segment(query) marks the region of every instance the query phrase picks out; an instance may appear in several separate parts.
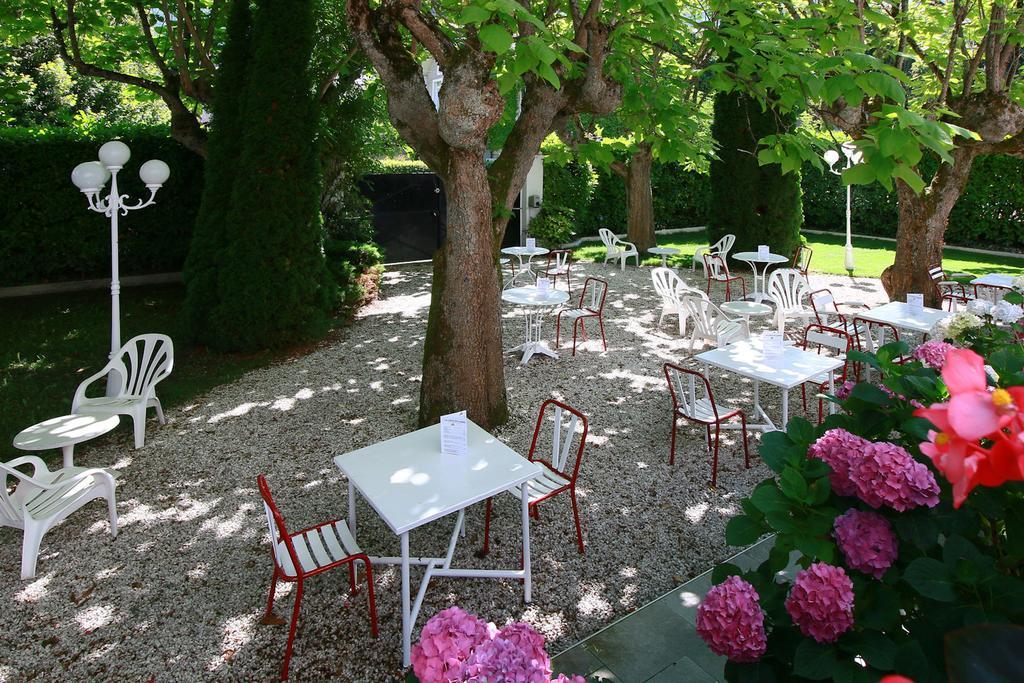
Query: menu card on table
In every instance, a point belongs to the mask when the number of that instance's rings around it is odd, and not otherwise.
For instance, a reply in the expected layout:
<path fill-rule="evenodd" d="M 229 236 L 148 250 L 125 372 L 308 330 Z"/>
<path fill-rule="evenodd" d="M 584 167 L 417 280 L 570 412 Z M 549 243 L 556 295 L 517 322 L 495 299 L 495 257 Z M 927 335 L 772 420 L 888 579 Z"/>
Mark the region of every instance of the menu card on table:
<path fill-rule="evenodd" d="M 468 454 L 467 433 L 467 419 L 466 410 L 441 416 L 440 420 L 441 442 L 441 454 L 460 456 L 464 456 Z"/>
<path fill-rule="evenodd" d="M 923 294 L 919 293 L 908 293 L 906 296 L 906 303 L 911 310 L 920 311 L 924 309 Z"/>
<path fill-rule="evenodd" d="M 782 355 L 784 348 L 784 342 L 783 335 L 776 331 L 764 331 L 761 335 L 763 353 L 765 357 L 776 357 Z"/>
<path fill-rule="evenodd" d="M 536 238 L 526 238 L 526 248 L 531 250 L 536 248 Z"/>
<path fill-rule="evenodd" d="M 759 259 L 767 260 L 770 254 L 770 250 L 769 245 L 758 245 L 757 253 Z"/>
<path fill-rule="evenodd" d="M 542 294 L 547 294 L 550 288 L 550 279 L 546 277 L 539 277 L 536 282 L 538 290 Z"/>

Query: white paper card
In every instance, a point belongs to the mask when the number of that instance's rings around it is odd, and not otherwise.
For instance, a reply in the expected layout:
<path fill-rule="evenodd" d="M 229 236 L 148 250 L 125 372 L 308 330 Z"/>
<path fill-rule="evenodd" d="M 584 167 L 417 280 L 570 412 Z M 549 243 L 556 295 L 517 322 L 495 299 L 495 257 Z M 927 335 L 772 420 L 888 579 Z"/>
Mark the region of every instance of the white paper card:
<path fill-rule="evenodd" d="M 768 245 L 758 245 L 758 249 L 757 251 L 759 259 L 767 259 L 770 254 L 770 249 Z"/>
<path fill-rule="evenodd" d="M 468 451 L 467 436 L 467 421 L 466 410 L 441 416 L 440 420 L 441 442 L 441 454 L 460 456 L 466 456 Z"/>
<path fill-rule="evenodd" d="M 539 277 L 536 282 L 538 290 L 541 294 L 545 294 L 549 291 L 550 287 L 550 279 L 545 277 Z"/>
<path fill-rule="evenodd" d="M 916 311 L 921 311 L 924 307 L 923 294 L 919 293 L 908 293 L 906 296 L 906 302 L 909 308 Z"/>
<path fill-rule="evenodd" d="M 782 355 L 784 348 L 784 339 L 782 334 L 776 331 L 764 331 L 761 336 L 763 352 L 766 357 L 773 357 Z"/>
<path fill-rule="evenodd" d="M 529 249 L 535 249 L 536 247 L 536 238 L 526 238 L 526 248 Z"/>

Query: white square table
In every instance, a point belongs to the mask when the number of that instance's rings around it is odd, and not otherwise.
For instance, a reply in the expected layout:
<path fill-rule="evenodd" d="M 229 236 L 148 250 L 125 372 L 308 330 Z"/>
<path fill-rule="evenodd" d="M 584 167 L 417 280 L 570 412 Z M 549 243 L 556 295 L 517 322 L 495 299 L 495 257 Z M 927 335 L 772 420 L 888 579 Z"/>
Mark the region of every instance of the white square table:
<path fill-rule="evenodd" d="M 948 311 L 924 307 L 918 310 L 904 302 L 894 301 L 859 313 L 857 317 L 873 322 L 886 323 L 901 329 L 926 334 L 932 329 L 935 323 L 951 315 Z"/>
<path fill-rule="evenodd" d="M 403 665 L 410 666 L 411 634 L 430 579 L 435 576 L 478 578 L 514 578 L 523 580 L 525 602 L 531 601 L 531 569 L 529 545 L 528 482 L 541 473 L 541 468 L 520 455 L 471 421 L 467 421 L 468 452 L 466 456 L 445 455 L 440 452 L 440 425 L 434 425 L 336 457 L 334 463 L 348 478 L 348 520 L 352 535 L 356 536 L 355 491 L 359 492 L 395 534 L 400 536 L 401 557 L 370 557 L 374 564 L 401 564 L 402 587 Z M 520 570 L 453 568 L 451 564 L 460 533 L 464 531 L 465 508 L 517 486 L 521 488 L 523 565 Z M 454 512 L 458 513 L 445 558 L 409 557 L 409 532 Z M 414 604 L 410 605 L 410 564 L 426 566 Z"/>
<path fill-rule="evenodd" d="M 749 428 L 769 431 L 778 429 L 760 404 L 760 382 L 782 388 L 782 429 L 789 421 L 789 390 L 810 381 L 820 382 L 821 375 L 827 375 L 830 391 L 834 389 L 834 371 L 844 366 L 845 360 L 835 356 L 822 355 L 790 346 L 784 346 L 781 354 L 766 357 L 760 340 L 734 342 L 724 347 L 707 351 L 695 356 L 696 361 L 735 373 L 754 381 L 754 418 L 761 417 L 766 422 L 759 424 L 748 424 Z M 727 424 L 722 428 L 733 428 L 739 425 Z"/>
<path fill-rule="evenodd" d="M 993 304 L 997 302 L 1000 296 L 1003 292 L 1000 290 L 1005 290 L 1012 289 L 1013 285 L 1014 276 L 1010 275 L 994 273 L 987 274 L 971 280 L 972 285 L 989 288 Z"/>

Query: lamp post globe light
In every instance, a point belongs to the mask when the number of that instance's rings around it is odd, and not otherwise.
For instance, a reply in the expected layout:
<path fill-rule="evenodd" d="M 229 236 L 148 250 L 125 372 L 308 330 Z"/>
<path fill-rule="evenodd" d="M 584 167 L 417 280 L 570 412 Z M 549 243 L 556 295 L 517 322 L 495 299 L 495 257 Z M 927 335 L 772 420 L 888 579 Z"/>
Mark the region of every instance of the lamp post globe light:
<path fill-rule="evenodd" d="M 822 155 L 832 174 L 841 175 L 844 170 L 848 169 L 862 161 L 862 154 L 852 142 L 844 142 L 841 146 L 842 153 L 846 160 L 845 166 L 837 169 L 836 165 L 840 160 L 840 153 L 833 149 L 829 149 Z M 844 263 L 845 269 L 852 275 L 855 267 L 852 243 L 851 224 L 851 207 L 852 189 L 851 185 L 846 185 L 846 237 Z"/>
<path fill-rule="evenodd" d="M 100 161 L 91 161 L 78 164 L 71 173 L 71 181 L 87 198 L 89 209 L 107 216 L 110 220 L 111 262 L 111 321 L 110 358 L 114 356 L 121 347 L 120 332 L 118 233 L 118 219 L 131 211 L 147 207 L 155 203 L 155 195 L 170 174 L 169 166 L 161 160 L 149 160 L 140 167 L 139 175 L 149 192 L 149 197 L 132 204 L 128 203 L 128 195 L 119 193 L 117 181 L 118 173 L 130 159 L 131 151 L 125 143 L 115 140 L 101 146 L 98 155 Z M 108 395 L 114 391 L 120 380 L 113 371 L 108 378 Z M 101 192 L 109 179 L 110 189 L 106 197 L 101 197 Z"/>

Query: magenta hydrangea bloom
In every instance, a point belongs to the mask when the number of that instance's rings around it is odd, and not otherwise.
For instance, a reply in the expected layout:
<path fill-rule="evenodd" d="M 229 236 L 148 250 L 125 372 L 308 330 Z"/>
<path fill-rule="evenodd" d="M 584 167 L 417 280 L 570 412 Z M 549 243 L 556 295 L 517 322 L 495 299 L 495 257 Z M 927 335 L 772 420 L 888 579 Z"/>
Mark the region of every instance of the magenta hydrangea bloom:
<path fill-rule="evenodd" d="M 414 673 L 421 683 L 447 683 L 460 678 L 464 662 L 478 646 L 491 641 L 493 634 L 493 626 L 457 607 L 451 607 L 435 615 L 423 626 L 419 643 L 412 648 L 411 657 Z"/>
<path fill-rule="evenodd" d="M 854 594 L 852 581 L 841 567 L 819 562 L 799 572 L 785 603 L 785 608 L 802 633 L 820 643 L 833 643 L 853 625 Z"/>
<path fill-rule="evenodd" d="M 835 389 L 834 395 L 840 400 L 847 400 L 856 384 L 855 380 L 845 380 L 840 386 Z"/>
<path fill-rule="evenodd" d="M 948 352 L 956 348 L 954 345 L 940 340 L 932 340 L 922 344 L 915 348 L 911 355 L 915 359 L 922 361 L 925 365 L 939 371 L 943 369 Z"/>
<path fill-rule="evenodd" d="M 862 511 L 852 508 L 836 519 L 834 525 L 834 536 L 848 566 L 880 580 L 896 559 L 898 550 L 898 541 L 889 521 L 877 513 Z"/>
<path fill-rule="evenodd" d="M 480 644 L 463 664 L 458 680 L 462 683 L 549 683 L 550 679 L 549 675 L 537 661 L 531 660 L 529 654 L 514 643 L 499 636 Z"/>
<path fill-rule="evenodd" d="M 763 613 L 760 606 L 758 593 L 750 583 L 737 576 L 732 576 L 710 589 L 698 608 L 696 622 L 697 632 L 713 652 L 736 662 L 752 662 L 757 660 L 765 653 L 767 645 Z"/>
<path fill-rule="evenodd" d="M 810 448 L 808 452 L 809 457 L 821 459 L 829 465 L 833 471 L 829 476 L 832 489 L 839 495 L 846 496 L 856 495 L 857 490 L 849 477 L 850 463 L 861 457 L 861 454 L 870 442 L 843 429 L 837 429 L 827 430 Z"/>
<path fill-rule="evenodd" d="M 551 672 L 550 658 L 545 649 L 545 639 L 531 626 L 523 622 L 514 622 L 502 628 L 498 633 L 496 637 L 510 642 L 524 652 L 529 660 L 544 671 L 545 675 L 550 676 Z"/>
<path fill-rule="evenodd" d="M 552 683 L 586 683 L 584 676 L 576 675 L 568 676 L 564 674 L 559 674 L 557 678 L 552 679 Z"/>
<path fill-rule="evenodd" d="M 939 503 L 939 487 L 931 471 L 923 464 L 918 462 L 902 447 L 886 442 L 870 443 L 858 457 L 850 461 L 847 475 L 856 489 L 857 497 L 875 509 L 886 505 L 900 512 L 922 506 L 933 507 Z"/>

